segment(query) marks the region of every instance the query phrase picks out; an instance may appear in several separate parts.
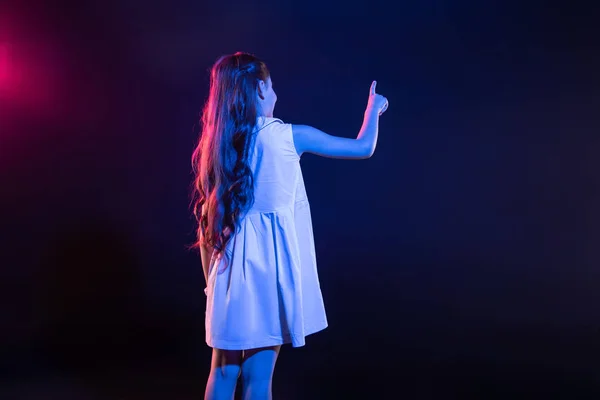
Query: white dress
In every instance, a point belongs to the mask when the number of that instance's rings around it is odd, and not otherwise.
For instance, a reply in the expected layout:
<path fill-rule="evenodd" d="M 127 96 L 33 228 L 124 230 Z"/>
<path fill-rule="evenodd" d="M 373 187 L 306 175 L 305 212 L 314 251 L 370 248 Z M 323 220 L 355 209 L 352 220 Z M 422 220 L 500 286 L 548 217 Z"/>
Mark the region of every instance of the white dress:
<path fill-rule="evenodd" d="M 207 296 L 206 319 L 206 342 L 210 347 L 228 350 L 243 350 L 291 343 L 293 347 L 303 346 L 307 335 L 323 330 L 328 326 L 318 277 L 310 209 L 300 166 L 300 159 L 294 146 L 291 124 L 285 124 L 280 119 L 260 117 L 258 122 L 256 139 L 251 161 L 254 178 L 254 205 L 240 221 L 238 230 L 226 247 L 231 259 L 227 263 L 223 257 L 211 260 L 206 291 Z"/>

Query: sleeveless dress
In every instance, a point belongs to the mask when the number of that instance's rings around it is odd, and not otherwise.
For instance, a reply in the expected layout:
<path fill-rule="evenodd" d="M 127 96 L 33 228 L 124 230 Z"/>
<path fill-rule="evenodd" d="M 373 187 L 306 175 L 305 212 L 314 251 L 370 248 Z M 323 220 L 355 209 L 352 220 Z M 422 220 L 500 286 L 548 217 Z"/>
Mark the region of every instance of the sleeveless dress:
<path fill-rule="evenodd" d="M 206 342 L 211 347 L 226 350 L 243 350 L 291 343 L 293 347 L 304 346 L 306 336 L 324 329 L 328 326 L 318 275 L 310 210 L 300 165 L 300 159 L 294 146 L 291 124 L 283 123 L 280 119 L 260 117 L 258 121 L 255 144 L 251 159 L 251 166 L 254 176 L 254 205 L 240 221 L 239 226 L 226 248 L 230 258 L 220 257 L 211 259 L 206 290 L 207 299 L 206 314 Z"/>

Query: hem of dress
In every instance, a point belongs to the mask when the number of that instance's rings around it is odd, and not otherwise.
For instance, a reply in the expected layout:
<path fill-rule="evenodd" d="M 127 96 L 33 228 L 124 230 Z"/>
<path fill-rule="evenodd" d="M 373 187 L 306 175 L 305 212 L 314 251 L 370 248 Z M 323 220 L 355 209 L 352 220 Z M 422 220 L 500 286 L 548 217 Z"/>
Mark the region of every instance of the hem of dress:
<path fill-rule="evenodd" d="M 327 321 L 315 326 L 311 329 L 307 329 L 305 335 L 301 336 L 290 334 L 282 336 L 272 337 L 261 341 L 249 342 L 234 342 L 222 339 L 218 339 L 206 340 L 208 347 L 224 350 L 245 350 L 288 344 L 292 344 L 292 347 L 302 347 L 306 344 L 304 338 L 315 333 L 322 331 L 328 327 Z"/>

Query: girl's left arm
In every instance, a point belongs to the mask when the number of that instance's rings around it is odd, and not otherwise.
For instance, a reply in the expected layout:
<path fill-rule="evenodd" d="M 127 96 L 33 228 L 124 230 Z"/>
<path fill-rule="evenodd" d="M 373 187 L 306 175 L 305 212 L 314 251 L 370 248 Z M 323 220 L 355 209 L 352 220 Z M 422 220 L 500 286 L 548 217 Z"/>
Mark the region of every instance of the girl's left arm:
<path fill-rule="evenodd" d="M 211 250 L 206 247 L 202 245 L 200 247 L 201 257 L 201 261 L 205 279 L 206 283 L 208 284 L 208 271 L 212 255 L 212 250 Z"/>

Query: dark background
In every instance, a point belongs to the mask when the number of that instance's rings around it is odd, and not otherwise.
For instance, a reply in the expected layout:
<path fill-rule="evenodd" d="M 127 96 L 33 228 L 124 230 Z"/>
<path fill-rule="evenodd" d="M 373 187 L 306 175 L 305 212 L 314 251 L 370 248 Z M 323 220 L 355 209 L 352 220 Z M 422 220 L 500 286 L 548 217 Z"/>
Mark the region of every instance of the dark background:
<path fill-rule="evenodd" d="M 118 2 L 70 2 L 2 4 L 0 8 L 0 303 L 0 397 L 8 399 L 202 399 L 211 353 L 204 341 L 204 281 L 198 255 L 185 249 L 194 240 L 194 224 L 189 210 L 190 158 L 197 137 L 194 125 L 208 90 L 208 69 L 219 55 L 241 50 L 256 53 L 268 63 L 279 99 L 275 115 L 289 122 L 310 124 L 335 135 L 354 137 L 359 130 L 371 80 L 378 79 L 378 91 L 388 97 L 391 106 L 381 121 L 377 152 L 367 161 L 339 161 L 303 155 L 302 166 L 312 209 L 320 276 L 330 327 L 310 338 L 302 349 L 283 348 L 275 374 L 274 393 L 276 399 L 582 398 L 600 396 L 600 246 L 600 77 L 600 58 L 596 11 L 573 3 L 444 1 L 341 3 L 321 1 L 252 3 L 148 2 L 129 0 Z"/>

